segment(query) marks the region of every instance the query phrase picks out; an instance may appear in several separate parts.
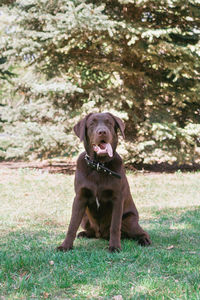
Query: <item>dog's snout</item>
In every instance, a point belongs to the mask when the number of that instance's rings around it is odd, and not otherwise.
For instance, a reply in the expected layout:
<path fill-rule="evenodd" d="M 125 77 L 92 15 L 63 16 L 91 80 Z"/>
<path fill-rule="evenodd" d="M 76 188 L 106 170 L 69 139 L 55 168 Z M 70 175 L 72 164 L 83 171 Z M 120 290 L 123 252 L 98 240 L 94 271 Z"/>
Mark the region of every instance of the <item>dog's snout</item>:
<path fill-rule="evenodd" d="M 108 133 L 106 128 L 98 128 L 97 130 L 97 134 L 100 136 L 106 136 L 107 134 Z"/>

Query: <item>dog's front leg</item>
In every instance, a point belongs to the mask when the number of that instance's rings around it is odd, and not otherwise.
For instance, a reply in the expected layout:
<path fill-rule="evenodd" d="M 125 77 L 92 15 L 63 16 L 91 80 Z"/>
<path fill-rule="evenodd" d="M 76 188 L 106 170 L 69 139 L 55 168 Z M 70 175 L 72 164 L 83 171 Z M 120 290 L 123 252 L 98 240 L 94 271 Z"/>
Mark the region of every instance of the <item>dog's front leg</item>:
<path fill-rule="evenodd" d="M 85 212 L 86 206 L 86 201 L 79 196 L 76 196 L 74 200 L 72 210 L 72 214 L 69 227 L 64 241 L 63 242 L 57 249 L 57 250 L 62 251 L 67 251 L 71 249 L 72 249 L 74 240 L 76 236 L 77 231 L 79 227 Z"/>
<path fill-rule="evenodd" d="M 121 249 L 121 225 L 122 221 L 123 205 L 122 200 L 119 198 L 118 198 L 113 201 L 113 206 L 111 223 L 110 232 L 109 251 L 112 252 L 119 252 Z"/>

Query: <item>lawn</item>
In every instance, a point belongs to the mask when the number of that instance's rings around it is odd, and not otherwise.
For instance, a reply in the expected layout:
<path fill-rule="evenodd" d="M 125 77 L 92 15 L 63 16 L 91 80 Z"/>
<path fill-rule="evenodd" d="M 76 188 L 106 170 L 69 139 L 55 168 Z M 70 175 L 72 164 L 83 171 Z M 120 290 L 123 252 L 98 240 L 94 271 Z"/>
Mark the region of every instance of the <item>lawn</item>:
<path fill-rule="evenodd" d="M 140 214 L 140 223 L 150 234 L 153 245 L 145 249 L 133 241 L 127 240 L 122 241 L 122 252 L 112 254 L 108 252 L 108 242 L 103 240 L 96 240 L 76 239 L 72 251 L 65 253 L 56 252 L 55 248 L 64 238 L 71 214 L 71 207 L 74 195 L 72 175 L 53 174 L 37 171 L 0 169 L 0 244 L 0 299 L 127 299 L 200 299 L 200 173 L 150 174 L 140 174 L 128 173 L 132 194 Z"/>

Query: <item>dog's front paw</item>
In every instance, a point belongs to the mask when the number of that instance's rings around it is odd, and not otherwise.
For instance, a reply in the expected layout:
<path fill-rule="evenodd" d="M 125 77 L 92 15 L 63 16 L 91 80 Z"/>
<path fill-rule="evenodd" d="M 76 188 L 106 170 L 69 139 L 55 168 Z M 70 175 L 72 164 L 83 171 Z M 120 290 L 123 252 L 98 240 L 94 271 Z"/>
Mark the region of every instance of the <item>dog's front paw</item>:
<path fill-rule="evenodd" d="M 151 245 L 151 241 L 149 237 L 148 236 L 144 236 L 142 237 L 138 240 L 138 244 L 142 246 L 146 247 Z"/>
<path fill-rule="evenodd" d="M 71 246 L 69 247 L 61 245 L 62 246 L 57 247 L 56 249 L 57 251 L 66 252 L 73 249 L 73 247 Z"/>
<path fill-rule="evenodd" d="M 109 246 L 109 252 L 113 253 L 114 252 L 120 252 L 121 251 L 121 247 L 119 247 Z"/>

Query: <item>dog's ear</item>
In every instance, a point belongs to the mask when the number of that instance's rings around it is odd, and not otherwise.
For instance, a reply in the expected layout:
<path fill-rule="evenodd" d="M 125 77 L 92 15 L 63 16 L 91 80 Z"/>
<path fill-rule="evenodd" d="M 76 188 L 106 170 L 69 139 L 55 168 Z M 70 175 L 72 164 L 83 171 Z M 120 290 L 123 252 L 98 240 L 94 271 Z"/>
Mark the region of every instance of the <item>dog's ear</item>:
<path fill-rule="evenodd" d="M 81 120 L 74 126 L 74 130 L 75 134 L 79 137 L 81 141 L 83 141 L 85 137 L 86 133 L 86 122 L 88 118 L 91 114 L 91 113 L 89 114 Z"/>
<path fill-rule="evenodd" d="M 125 133 L 124 135 L 125 126 L 124 122 L 119 118 L 110 113 L 109 112 L 109 116 L 110 114 L 115 121 L 117 126 L 117 128 L 119 128 L 122 135 L 125 140 Z"/>

